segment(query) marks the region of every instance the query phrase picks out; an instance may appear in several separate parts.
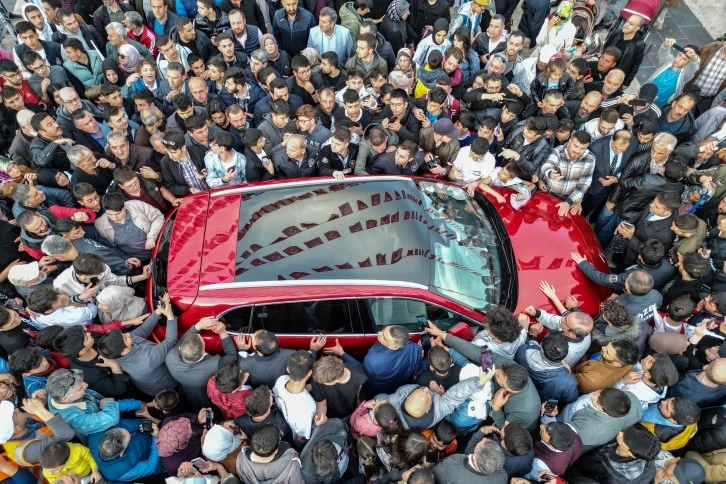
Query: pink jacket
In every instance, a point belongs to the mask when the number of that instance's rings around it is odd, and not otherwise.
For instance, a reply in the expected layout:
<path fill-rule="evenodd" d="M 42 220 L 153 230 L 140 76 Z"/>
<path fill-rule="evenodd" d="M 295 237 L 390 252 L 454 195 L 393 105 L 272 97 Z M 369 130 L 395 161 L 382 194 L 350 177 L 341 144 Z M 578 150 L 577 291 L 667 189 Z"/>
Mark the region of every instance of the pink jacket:
<path fill-rule="evenodd" d="M 375 438 L 381 430 L 370 413 L 369 409 L 365 407 L 365 402 L 362 402 L 351 415 L 350 422 L 352 433 L 355 439 L 358 439 L 363 436 Z"/>

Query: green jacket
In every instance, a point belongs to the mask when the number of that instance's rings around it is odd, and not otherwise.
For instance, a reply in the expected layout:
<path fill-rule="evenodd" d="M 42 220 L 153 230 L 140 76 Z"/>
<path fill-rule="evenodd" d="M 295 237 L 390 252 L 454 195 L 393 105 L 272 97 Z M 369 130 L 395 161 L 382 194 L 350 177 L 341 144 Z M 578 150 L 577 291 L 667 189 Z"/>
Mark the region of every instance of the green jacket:
<path fill-rule="evenodd" d="M 74 62 L 69 59 L 64 59 L 63 67 L 80 80 L 83 85 L 87 88 L 101 84 L 104 79 L 101 56 L 94 50 L 90 50 L 85 52 L 87 53 L 89 60 L 89 66 L 87 67 L 79 63 Z"/>
<path fill-rule="evenodd" d="M 715 191 L 711 198 L 720 198 L 726 191 L 726 165 L 722 164 L 718 166 L 704 170 L 698 170 L 687 177 L 688 182 L 692 184 L 700 184 L 698 181 L 699 177 L 703 175 L 710 176 L 715 186 L 717 181 L 722 181 L 721 185 L 716 187 Z"/>
<path fill-rule="evenodd" d="M 374 53 L 374 59 L 369 69 L 366 69 L 362 61 L 355 55 L 346 61 L 345 68 L 347 72 L 352 72 L 352 70 L 356 70 L 365 74 L 364 82 L 368 84 L 372 70 L 377 67 L 387 74 L 388 72 L 388 66 L 386 61 L 378 53 Z"/>
<path fill-rule="evenodd" d="M 706 222 L 700 219 L 699 218 L 697 228 L 695 234 L 689 237 L 680 237 L 673 245 L 677 252 L 683 255 L 685 255 L 696 252 L 702 247 L 706 239 L 708 230 Z"/>
<path fill-rule="evenodd" d="M 340 9 L 339 14 L 341 25 L 349 30 L 353 43 L 354 48 L 357 40 L 363 19 L 357 12 L 353 5 L 353 2 L 346 2 Z"/>

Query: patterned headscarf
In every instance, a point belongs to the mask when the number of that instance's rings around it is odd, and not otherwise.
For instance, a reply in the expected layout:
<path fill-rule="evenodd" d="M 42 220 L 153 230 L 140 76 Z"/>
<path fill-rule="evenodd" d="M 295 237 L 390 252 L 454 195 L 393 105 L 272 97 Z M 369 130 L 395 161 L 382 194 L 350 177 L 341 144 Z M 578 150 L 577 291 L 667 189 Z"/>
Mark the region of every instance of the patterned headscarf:
<path fill-rule="evenodd" d="M 410 7 L 409 1 L 405 0 L 393 0 L 389 6 L 387 10 L 387 14 L 393 22 L 402 22 L 403 20 L 402 16 Z"/>
<path fill-rule="evenodd" d="M 558 23 L 557 29 L 560 30 L 566 23 L 570 21 L 574 13 L 573 7 L 573 3 L 567 1 L 563 1 L 558 7 L 554 15 L 562 17 L 565 17 L 565 20 L 559 24 Z"/>
<path fill-rule="evenodd" d="M 162 427 L 159 431 L 157 439 L 158 455 L 161 457 L 168 457 L 186 448 L 192 434 L 191 421 L 187 418 L 180 418 L 170 422 Z"/>

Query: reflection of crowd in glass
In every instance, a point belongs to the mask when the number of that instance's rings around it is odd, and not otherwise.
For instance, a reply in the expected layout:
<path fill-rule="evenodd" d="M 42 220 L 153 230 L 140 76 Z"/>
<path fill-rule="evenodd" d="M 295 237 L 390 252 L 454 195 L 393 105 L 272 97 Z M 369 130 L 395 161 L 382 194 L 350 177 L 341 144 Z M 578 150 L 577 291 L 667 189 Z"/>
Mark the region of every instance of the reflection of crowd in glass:
<path fill-rule="evenodd" d="M 634 0 L 621 13 L 590 10 L 593 4 L 523 0 L 520 24 L 511 24 L 518 1 L 471 0 L 451 8 L 446 0 L 261 1 L 215 0 L 30 0 L 18 6 L 17 43 L 12 52 L 0 51 L 0 155 L 0 240 L 0 443 L 0 483 L 31 483 L 41 475 L 50 482 L 201 482 L 202 476 L 231 482 L 590 483 L 715 483 L 724 481 L 726 377 L 726 164 L 726 50 L 723 42 L 684 46 L 667 37 L 657 51 L 658 67 L 644 83 L 635 80 L 647 49 L 643 33 L 664 23 L 656 2 Z M 586 278 L 615 292 L 594 318 L 578 310 L 577 298 L 540 283 L 557 312 L 530 307 L 518 315 L 494 306 L 471 343 L 429 324 L 430 349 L 411 342 L 404 326 L 386 326 L 361 362 L 335 340 L 316 336 L 307 352 L 279 347 L 276 335 L 262 330 L 249 337 L 231 337 L 221 321 L 205 317 L 180 337 L 173 307 L 167 295 L 147 307 L 141 296 L 151 273 L 150 258 L 166 217 L 188 195 L 263 180 L 314 177 L 342 180 L 364 174 L 419 175 L 448 181 L 532 216 L 525 207 L 540 190 L 558 198 L 548 223 L 583 214 L 589 218 L 614 272 L 601 273 L 579 253 L 569 255 Z M 458 241 L 481 258 L 484 285 L 502 284 L 490 257 L 495 240 L 473 229 L 479 208 L 457 198 L 435 199 L 431 212 L 467 236 Z M 217 333 L 224 354 L 207 354 L 200 330 Z M 147 338 L 160 322 L 167 328 L 158 344 Z M 593 32 L 594 22 L 614 23 L 605 37 Z M 481 367 L 490 349 L 495 369 Z"/>

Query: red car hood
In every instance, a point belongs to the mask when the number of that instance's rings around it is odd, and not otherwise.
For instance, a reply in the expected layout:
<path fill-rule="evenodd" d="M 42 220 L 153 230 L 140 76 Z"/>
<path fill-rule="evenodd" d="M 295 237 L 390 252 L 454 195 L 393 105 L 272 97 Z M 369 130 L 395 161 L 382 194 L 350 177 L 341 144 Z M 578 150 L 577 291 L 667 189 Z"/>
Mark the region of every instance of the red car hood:
<path fill-rule="evenodd" d="M 514 254 L 519 282 L 519 295 L 515 315 L 529 305 L 550 311 L 555 309 L 539 288 L 540 281 L 545 280 L 554 286 L 563 301 L 568 295 L 575 295 L 583 311 L 593 315 L 599 311 L 599 304 L 610 293 L 606 289 L 593 283 L 582 274 L 570 257 L 570 252 L 576 252 L 584 256 L 601 271 L 609 272 L 607 264 L 594 233 L 583 217 L 567 215 L 563 217 L 559 216 L 556 205 L 560 200 L 550 195 L 535 192 L 530 201 L 518 211 L 512 208 L 509 203 L 499 204 L 493 200 L 510 236 Z M 500 190 L 508 198 L 511 192 L 507 190 Z"/>

